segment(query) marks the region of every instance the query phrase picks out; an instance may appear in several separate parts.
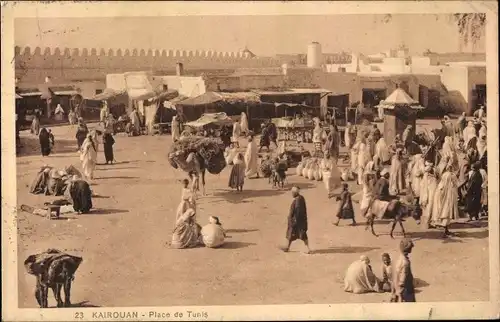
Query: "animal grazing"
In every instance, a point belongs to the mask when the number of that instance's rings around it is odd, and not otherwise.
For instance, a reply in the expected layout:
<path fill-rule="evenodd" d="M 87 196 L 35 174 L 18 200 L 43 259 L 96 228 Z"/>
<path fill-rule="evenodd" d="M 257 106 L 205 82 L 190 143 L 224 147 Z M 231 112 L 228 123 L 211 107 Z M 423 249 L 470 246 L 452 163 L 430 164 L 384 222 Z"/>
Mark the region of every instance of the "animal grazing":
<path fill-rule="evenodd" d="M 45 252 L 36 255 L 32 255 L 27 258 L 24 263 L 25 268 L 29 274 L 36 276 L 36 282 L 35 297 L 40 307 L 43 308 L 48 308 L 48 289 L 51 288 L 57 303 L 57 307 L 71 307 L 71 287 L 76 271 L 83 260 L 83 258 L 67 254 L 55 249 L 50 249 Z M 61 296 L 61 289 L 64 289 L 65 298 L 63 303 Z"/>
<path fill-rule="evenodd" d="M 383 202 L 379 200 L 375 200 L 366 215 L 367 220 L 366 225 L 367 223 L 366 230 L 371 227 L 371 231 L 374 236 L 378 237 L 374 230 L 374 223 L 376 219 L 389 219 L 393 220 L 392 226 L 390 232 L 390 237 L 394 239 L 393 234 L 396 224 L 399 223 L 404 237 L 406 236 L 406 233 L 402 223 L 405 217 L 409 217 L 412 216 L 418 223 L 420 214 L 418 211 L 414 211 L 410 206 L 403 203 L 397 199 L 389 201 L 384 213 L 383 213 L 382 217 L 378 216 L 372 212 L 372 207 L 378 203 Z"/>

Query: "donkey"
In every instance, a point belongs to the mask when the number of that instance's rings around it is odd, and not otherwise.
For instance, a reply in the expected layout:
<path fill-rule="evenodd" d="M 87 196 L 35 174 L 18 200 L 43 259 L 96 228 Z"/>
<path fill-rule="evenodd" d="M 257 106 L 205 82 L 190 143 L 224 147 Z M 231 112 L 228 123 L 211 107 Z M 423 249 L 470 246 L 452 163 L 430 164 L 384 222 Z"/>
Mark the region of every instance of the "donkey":
<path fill-rule="evenodd" d="M 419 223 L 421 212 L 417 209 L 413 209 L 413 207 L 403 203 L 399 199 L 390 200 L 384 213 L 380 219 L 389 219 L 393 220 L 392 226 L 390 232 L 390 236 L 393 240 L 394 238 L 393 234 L 395 227 L 398 222 L 402 230 L 403 236 L 406 237 L 406 233 L 402 223 L 405 217 L 412 217 Z M 377 216 L 371 212 L 371 209 L 369 209 L 369 213 L 366 215 L 367 219 L 367 225 L 365 230 L 371 229 L 372 234 L 377 237 L 378 237 L 374 230 L 374 223 Z M 375 200 L 374 204 L 381 201 Z"/>
<path fill-rule="evenodd" d="M 45 252 L 40 254 L 30 256 L 25 260 L 24 265 L 28 273 L 36 276 L 37 282 L 35 292 L 35 297 L 40 307 L 43 308 L 48 308 L 48 289 L 51 288 L 57 303 L 57 307 L 71 307 L 70 295 L 72 282 L 77 269 L 83 260 L 83 258 L 67 254 L 55 249 L 50 249 Z M 64 288 L 65 298 L 64 303 L 61 298 L 61 289 Z"/>

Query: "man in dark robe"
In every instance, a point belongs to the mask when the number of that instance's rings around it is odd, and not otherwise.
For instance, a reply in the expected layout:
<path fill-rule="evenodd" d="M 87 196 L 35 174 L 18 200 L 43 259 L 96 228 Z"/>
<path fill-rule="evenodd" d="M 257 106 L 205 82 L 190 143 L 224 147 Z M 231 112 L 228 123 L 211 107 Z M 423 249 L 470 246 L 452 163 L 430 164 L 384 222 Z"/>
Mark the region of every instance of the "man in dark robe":
<path fill-rule="evenodd" d="M 83 118 L 79 118 L 78 122 L 78 126 L 76 134 L 76 137 L 78 146 L 78 150 L 80 150 L 82 145 L 86 138 L 89 132 L 89 131 L 86 124 L 84 123 Z"/>
<path fill-rule="evenodd" d="M 262 131 L 260 141 L 259 148 L 258 152 L 260 152 L 263 147 L 266 147 L 269 152 L 270 148 L 270 138 L 269 127 L 263 124 L 261 125 Z"/>
<path fill-rule="evenodd" d="M 411 263 L 408 256 L 411 252 L 414 245 L 411 239 L 405 238 L 400 243 L 400 257 L 393 266 L 393 272 L 392 276 L 393 280 L 392 285 L 392 295 L 391 302 L 416 302 L 414 283 L 414 278 L 411 269 Z"/>
<path fill-rule="evenodd" d="M 288 252 L 292 242 L 298 239 L 303 241 L 307 248 L 307 254 L 311 253 L 308 242 L 307 229 L 308 231 L 307 214 L 306 203 L 304 197 L 300 195 L 300 191 L 298 187 L 292 187 L 292 194 L 294 198 L 290 208 L 290 212 L 288 218 L 288 227 L 286 237 L 288 241 L 288 246 L 282 250 Z"/>
<path fill-rule="evenodd" d="M 463 134 L 463 132 L 467 125 L 466 114 L 464 111 L 459 118 L 458 118 L 456 126 L 456 133 L 461 137 Z"/>
<path fill-rule="evenodd" d="M 115 142 L 115 141 L 112 135 L 109 131 L 106 131 L 103 136 L 103 141 L 104 151 L 106 162 L 106 164 L 110 163 L 112 164 L 114 160 L 113 146 Z"/>
<path fill-rule="evenodd" d="M 466 159 L 462 165 L 460 167 L 459 172 L 458 183 L 458 187 L 459 205 L 463 205 L 465 203 L 464 196 L 466 194 L 467 188 L 467 184 L 469 180 L 469 172 L 471 171 L 471 167 L 470 163 L 468 159 Z"/>
<path fill-rule="evenodd" d="M 229 129 L 228 127 L 223 127 L 220 132 L 220 137 L 224 145 L 224 147 L 226 147 L 230 146 L 231 142 L 231 137 L 232 133 Z"/>
<path fill-rule="evenodd" d="M 335 224 L 337 227 L 341 219 L 351 219 L 352 221 L 352 226 L 356 226 L 356 222 L 354 216 L 354 211 L 352 203 L 351 194 L 348 190 L 348 185 L 347 183 L 343 183 L 343 190 L 339 197 L 335 198 L 340 202 L 338 210 L 336 216 L 338 219 Z"/>
<path fill-rule="evenodd" d="M 382 136 L 380 131 L 377 126 L 377 124 L 373 124 L 373 128 L 371 132 L 371 135 L 373 139 L 373 142 L 376 144 Z"/>
<path fill-rule="evenodd" d="M 46 156 L 50 155 L 51 150 L 50 137 L 49 133 L 46 128 L 43 128 L 40 130 L 39 139 L 41 150 L 41 152 L 42 156 Z"/>
<path fill-rule="evenodd" d="M 74 210 L 79 214 L 83 214 L 87 213 L 91 210 L 93 206 L 92 201 L 92 195 L 91 191 L 90 186 L 87 182 L 81 179 L 77 178 L 73 178 L 73 179 L 68 188 L 69 190 L 69 194 L 71 198 Z"/>
<path fill-rule="evenodd" d="M 268 128 L 269 138 L 271 143 L 274 143 L 275 147 L 277 147 L 277 137 L 278 137 L 276 125 L 270 120 L 267 126 Z"/>
<path fill-rule="evenodd" d="M 391 197 L 389 191 L 389 180 L 390 175 L 387 169 L 385 169 L 381 171 L 380 176 L 374 186 L 374 199 L 382 200 L 383 201 L 390 201 Z"/>
<path fill-rule="evenodd" d="M 475 162 L 473 166 L 472 171 L 466 185 L 465 201 L 466 209 L 465 209 L 469 216 L 469 221 L 475 220 L 479 220 L 479 214 L 481 210 L 481 201 L 482 187 L 483 181 L 481 173 L 479 171 L 480 167 L 481 167 L 479 162 Z"/>
<path fill-rule="evenodd" d="M 329 131 L 324 145 L 324 149 L 325 153 L 329 153 L 331 157 L 335 159 L 336 160 L 338 160 L 339 156 L 339 148 L 340 144 L 339 140 L 340 140 L 338 129 L 336 125 L 332 123 L 329 127 Z"/>
<path fill-rule="evenodd" d="M 480 120 L 476 117 L 474 117 L 473 121 L 474 127 L 476 131 L 476 135 L 479 135 L 479 130 L 481 129 L 482 125 Z"/>

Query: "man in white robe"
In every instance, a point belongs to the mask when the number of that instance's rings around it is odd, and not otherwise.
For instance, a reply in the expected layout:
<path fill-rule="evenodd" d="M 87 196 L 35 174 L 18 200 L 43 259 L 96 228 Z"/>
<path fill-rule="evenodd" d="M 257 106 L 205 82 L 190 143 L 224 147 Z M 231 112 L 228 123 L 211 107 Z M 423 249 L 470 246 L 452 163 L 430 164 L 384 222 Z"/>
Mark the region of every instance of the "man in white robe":
<path fill-rule="evenodd" d="M 333 191 L 341 185 L 341 173 L 338 168 L 336 164 L 329 154 L 328 151 L 323 158 L 320 163 L 320 171 L 322 171 L 322 178 L 326 188 L 328 197 L 331 198 L 333 195 Z"/>
<path fill-rule="evenodd" d="M 438 181 L 434 173 L 434 168 L 432 163 L 426 162 L 424 175 L 420 184 L 420 196 L 419 201 L 422 211 L 422 221 L 426 228 L 431 228 L 431 220 L 433 217 L 433 209 L 434 199 L 438 182 Z"/>
<path fill-rule="evenodd" d="M 487 129 L 485 121 L 483 120 L 481 123 L 481 128 L 480 128 L 478 137 L 486 136 L 487 134 Z"/>
<path fill-rule="evenodd" d="M 88 180 L 93 180 L 94 176 L 95 166 L 96 168 L 97 154 L 97 145 L 94 141 L 93 134 L 88 134 L 85 140 L 82 145 L 81 150 L 80 160 L 82 161 L 82 165 L 83 173 Z"/>
<path fill-rule="evenodd" d="M 358 180 L 358 184 L 361 185 L 363 184 L 363 175 L 367 164 L 371 159 L 367 144 L 366 143 L 366 139 L 362 138 L 359 143 L 358 148 L 358 160 L 357 164 Z"/>
<path fill-rule="evenodd" d="M 380 282 L 373 272 L 370 265 L 370 261 L 366 255 L 362 255 L 359 260 L 355 261 L 349 266 L 345 275 L 344 282 L 344 291 L 356 294 L 359 294 L 371 292 L 376 292 L 380 293 L 384 291 L 380 288 Z"/>
<path fill-rule="evenodd" d="M 485 108 L 486 107 L 482 106 L 476 111 L 475 111 L 473 116 L 477 118 L 479 121 L 480 123 L 486 115 Z"/>
<path fill-rule="evenodd" d="M 448 165 L 437 187 L 434 197 L 432 213 L 432 225 L 445 228 L 444 237 L 451 235 L 448 229 L 449 224 L 454 220 L 459 219 L 458 204 L 458 180 L 456 176 L 452 171 L 452 167 Z"/>
<path fill-rule="evenodd" d="M 107 119 L 109 114 L 109 111 L 108 106 L 106 102 L 105 103 L 104 101 L 103 106 L 100 111 L 100 123 L 105 124 L 105 123 Z"/>
<path fill-rule="evenodd" d="M 421 183 L 424 173 L 425 169 L 425 161 L 422 155 L 423 154 L 417 154 L 412 157 L 413 159 L 412 165 L 410 171 L 410 177 L 409 184 L 411 185 L 411 189 L 413 193 L 414 197 L 418 199 L 420 197 L 420 193 Z"/>
<path fill-rule="evenodd" d="M 386 164 L 391 160 L 391 156 L 390 154 L 388 145 L 387 145 L 385 140 L 382 136 L 378 141 L 375 146 L 375 153 L 374 157 L 375 165 L 380 168 L 381 166 Z"/>
<path fill-rule="evenodd" d="M 171 124 L 171 130 L 172 142 L 175 142 L 180 139 L 180 124 L 178 120 L 178 116 L 173 116 Z"/>
<path fill-rule="evenodd" d="M 405 170 L 403 167 L 402 150 L 398 149 L 395 154 L 392 158 L 391 162 L 389 182 L 389 191 L 392 196 L 396 196 L 403 192 L 405 188 Z"/>
<path fill-rule="evenodd" d="M 469 142 L 472 138 L 476 137 L 476 130 L 473 122 L 471 121 L 469 121 L 467 127 L 464 129 L 463 134 L 464 143 L 464 147 L 467 147 Z"/>
<path fill-rule="evenodd" d="M 354 130 L 352 124 L 349 122 L 348 122 L 345 128 L 344 136 L 344 140 L 345 146 L 347 149 L 351 149 L 352 145 L 354 144 L 355 136 Z"/>
<path fill-rule="evenodd" d="M 57 120 L 63 120 L 65 112 L 61 105 L 62 104 L 57 104 L 57 106 L 54 112 L 54 114 Z"/>
<path fill-rule="evenodd" d="M 136 108 L 134 108 L 132 112 L 131 112 L 129 116 L 132 128 L 133 134 L 134 135 L 140 135 L 141 131 L 141 127 L 140 120 L 138 112 Z"/>
<path fill-rule="evenodd" d="M 233 128 L 231 142 L 237 147 L 239 147 L 239 138 L 241 134 L 241 126 L 239 122 L 234 122 L 233 124 Z"/>
<path fill-rule="evenodd" d="M 254 137 L 250 137 L 249 140 L 245 154 L 245 161 L 246 167 L 245 176 L 248 178 L 255 176 L 259 177 L 258 168 L 258 149 L 256 143 L 256 141 Z"/>
<path fill-rule="evenodd" d="M 350 150 L 350 160 L 351 166 L 350 164 L 350 169 L 353 174 L 356 173 L 357 173 L 358 165 L 359 146 L 361 141 L 360 139 L 356 139 L 356 141 Z"/>
<path fill-rule="evenodd" d="M 246 116 L 245 112 L 242 112 L 241 115 L 240 126 L 241 134 L 248 134 L 249 132 L 249 127 L 247 115 Z"/>
<path fill-rule="evenodd" d="M 209 220 L 209 224 L 205 225 L 201 230 L 202 240 L 205 246 L 209 248 L 218 248 L 224 244 L 225 234 L 224 230 L 220 222 L 218 217 L 210 216 Z"/>

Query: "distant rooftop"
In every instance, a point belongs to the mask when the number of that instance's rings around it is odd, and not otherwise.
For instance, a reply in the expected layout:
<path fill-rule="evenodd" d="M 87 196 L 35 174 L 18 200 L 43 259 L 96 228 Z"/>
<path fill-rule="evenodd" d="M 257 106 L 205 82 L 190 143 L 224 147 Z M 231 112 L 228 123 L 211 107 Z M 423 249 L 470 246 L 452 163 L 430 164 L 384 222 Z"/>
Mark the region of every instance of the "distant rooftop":
<path fill-rule="evenodd" d="M 243 54 L 247 54 L 252 58 L 257 56 L 246 47 L 245 48 L 242 52 Z"/>
<path fill-rule="evenodd" d="M 486 62 L 480 61 L 465 61 L 463 62 L 449 62 L 445 64 L 448 66 L 457 66 L 474 67 L 486 67 Z"/>

